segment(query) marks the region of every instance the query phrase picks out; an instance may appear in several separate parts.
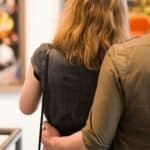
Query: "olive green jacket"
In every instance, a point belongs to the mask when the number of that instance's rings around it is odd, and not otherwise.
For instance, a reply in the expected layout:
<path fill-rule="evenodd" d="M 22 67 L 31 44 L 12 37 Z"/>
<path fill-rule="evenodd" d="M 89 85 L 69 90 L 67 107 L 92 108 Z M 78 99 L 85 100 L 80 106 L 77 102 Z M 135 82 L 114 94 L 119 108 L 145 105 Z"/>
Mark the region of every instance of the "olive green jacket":
<path fill-rule="evenodd" d="M 102 65 L 101 71 L 99 75 L 98 83 L 93 105 L 88 119 L 86 127 L 82 129 L 82 133 L 84 142 L 88 150 L 104 150 L 110 148 L 114 150 L 150 150 L 150 33 L 141 38 L 137 38 L 127 42 L 114 45 L 110 49 L 106 55 Z"/>

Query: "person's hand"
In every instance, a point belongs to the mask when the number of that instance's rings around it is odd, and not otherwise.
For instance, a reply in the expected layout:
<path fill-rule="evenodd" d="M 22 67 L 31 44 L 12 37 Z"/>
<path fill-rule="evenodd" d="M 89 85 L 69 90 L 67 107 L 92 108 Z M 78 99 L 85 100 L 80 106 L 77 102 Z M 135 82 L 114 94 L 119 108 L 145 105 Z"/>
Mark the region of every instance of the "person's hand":
<path fill-rule="evenodd" d="M 82 136 L 82 132 L 80 131 L 78 132 L 77 132 L 71 135 L 67 136 L 55 137 L 57 136 L 53 137 L 46 137 L 48 136 L 42 137 L 43 148 L 45 148 L 42 150 L 87 150 L 87 148 L 85 146 Z"/>
<path fill-rule="evenodd" d="M 60 135 L 57 129 L 47 122 L 44 122 L 43 125 L 42 134 L 42 138 L 43 150 L 54 150 L 54 145 L 53 147 L 54 144 L 53 143 L 55 139 L 54 137 L 56 137 L 60 136 Z"/>
<path fill-rule="evenodd" d="M 57 143 L 57 139 L 61 138 L 59 137 L 42 137 L 43 150 L 57 150 L 56 146 L 57 148 L 57 144 L 55 143 Z"/>
<path fill-rule="evenodd" d="M 51 137 L 60 136 L 60 134 L 58 130 L 50 124 L 47 122 L 43 122 L 42 136 L 42 138 L 45 137 L 49 137 L 50 138 Z"/>

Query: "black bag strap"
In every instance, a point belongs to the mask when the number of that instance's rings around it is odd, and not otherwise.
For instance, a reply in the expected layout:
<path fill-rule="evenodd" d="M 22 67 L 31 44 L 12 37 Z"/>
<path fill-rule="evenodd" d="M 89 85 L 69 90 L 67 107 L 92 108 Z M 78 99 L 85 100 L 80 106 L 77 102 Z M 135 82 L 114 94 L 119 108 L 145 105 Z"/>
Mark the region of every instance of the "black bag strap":
<path fill-rule="evenodd" d="M 38 146 L 38 150 L 42 149 L 41 148 L 41 139 L 42 133 L 43 119 L 43 115 L 45 103 L 46 93 L 47 86 L 48 72 L 49 58 L 50 53 L 51 49 L 51 47 L 49 46 L 46 53 L 46 57 L 45 70 L 46 68 L 44 79 L 44 84 L 43 93 L 41 107 L 40 122 L 39 138 Z"/>

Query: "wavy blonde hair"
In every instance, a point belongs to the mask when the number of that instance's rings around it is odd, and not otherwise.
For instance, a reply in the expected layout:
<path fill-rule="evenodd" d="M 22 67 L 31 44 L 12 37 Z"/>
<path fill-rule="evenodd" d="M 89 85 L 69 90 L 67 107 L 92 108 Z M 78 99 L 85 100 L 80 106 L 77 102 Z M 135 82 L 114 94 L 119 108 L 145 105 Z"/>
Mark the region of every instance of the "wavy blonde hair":
<path fill-rule="evenodd" d="M 127 0 L 67 0 L 60 24 L 59 24 L 57 32 L 53 41 L 53 45 L 58 49 L 63 52 L 68 59 L 71 60 L 75 58 L 83 63 L 86 67 L 86 68 L 94 70 L 94 69 L 98 69 L 104 56 L 106 51 L 113 43 L 123 41 L 129 37 L 128 23 L 128 19 Z"/>

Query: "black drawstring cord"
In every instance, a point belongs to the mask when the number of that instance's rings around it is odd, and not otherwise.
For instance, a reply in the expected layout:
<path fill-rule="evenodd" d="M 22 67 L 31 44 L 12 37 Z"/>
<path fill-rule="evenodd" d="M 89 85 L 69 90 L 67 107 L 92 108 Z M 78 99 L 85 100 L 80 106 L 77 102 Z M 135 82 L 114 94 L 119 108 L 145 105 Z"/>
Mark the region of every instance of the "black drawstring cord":
<path fill-rule="evenodd" d="M 48 71 L 49 57 L 49 50 L 50 52 L 49 47 L 46 54 L 46 61 L 45 68 L 46 68 L 44 80 L 44 85 L 43 94 L 41 108 L 40 123 L 39 137 L 38 146 L 38 150 L 41 150 L 41 143 L 42 133 L 43 119 L 43 115 L 45 103 L 46 93 L 47 86 L 46 82 L 47 84 L 48 75 Z"/>

